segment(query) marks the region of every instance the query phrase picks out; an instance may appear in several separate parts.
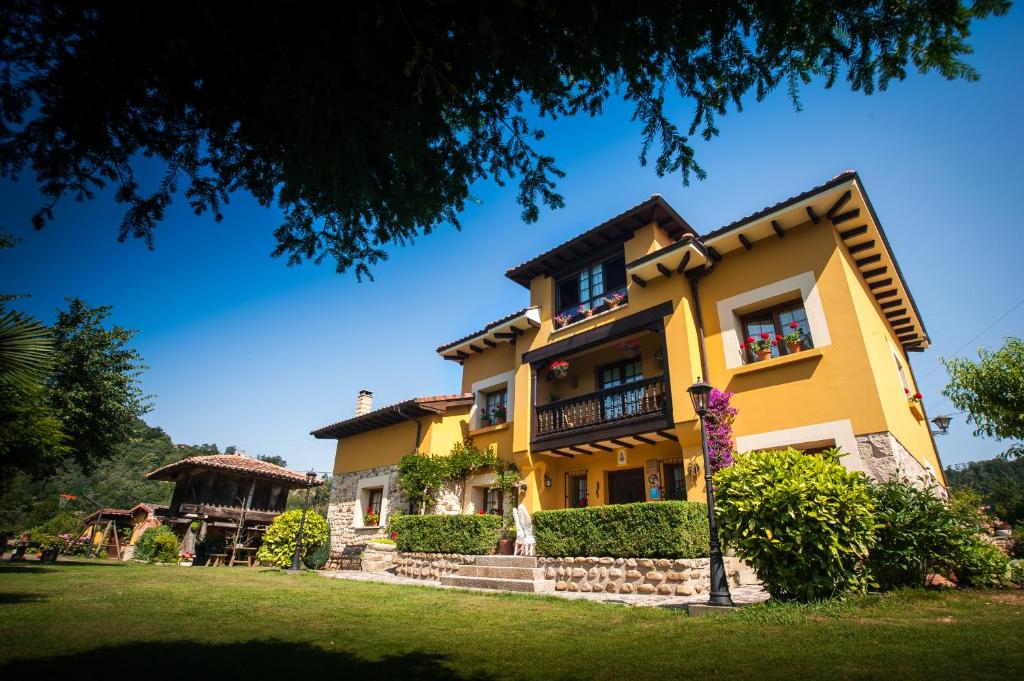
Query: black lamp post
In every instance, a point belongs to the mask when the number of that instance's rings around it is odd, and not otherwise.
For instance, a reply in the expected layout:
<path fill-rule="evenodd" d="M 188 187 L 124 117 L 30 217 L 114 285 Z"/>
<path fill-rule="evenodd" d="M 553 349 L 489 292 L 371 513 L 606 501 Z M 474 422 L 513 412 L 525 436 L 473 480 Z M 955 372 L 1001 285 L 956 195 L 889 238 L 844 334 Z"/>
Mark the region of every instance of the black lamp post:
<path fill-rule="evenodd" d="M 733 606 L 721 551 L 714 511 L 714 495 L 705 421 L 712 387 L 698 377 L 697 382 L 688 388 L 695 411 L 699 417 L 706 490 L 706 496 L 710 538 L 710 583 L 711 587 L 708 605 L 715 606 Z"/>
<path fill-rule="evenodd" d="M 296 572 L 300 570 L 300 556 L 304 527 L 304 523 L 308 507 L 310 489 L 316 481 L 317 475 L 316 471 L 310 470 L 306 475 L 306 493 L 299 527 L 297 535 L 296 546 L 292 559 L 290 570 Z"/>
<path fill-rule="evenodd" d="M 952 417 L 945 415 L 938 415 L 930 421 L 939 429 L 936 431 L 932 431 L 932 435 L 943 435 L 947 434 Z"/>

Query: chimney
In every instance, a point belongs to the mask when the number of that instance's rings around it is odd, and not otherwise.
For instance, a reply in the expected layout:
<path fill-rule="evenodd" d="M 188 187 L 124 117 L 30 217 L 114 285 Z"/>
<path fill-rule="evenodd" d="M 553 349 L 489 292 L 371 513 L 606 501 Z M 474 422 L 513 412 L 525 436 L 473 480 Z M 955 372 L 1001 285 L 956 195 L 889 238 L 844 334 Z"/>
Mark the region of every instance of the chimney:
<path fill-rule="evenodd" d="M 359 391 L 357 398 L 355 413 L 355 416 L 361 416 L 370 412 L 372 408 L 373 392 L 364 389 Z"/>

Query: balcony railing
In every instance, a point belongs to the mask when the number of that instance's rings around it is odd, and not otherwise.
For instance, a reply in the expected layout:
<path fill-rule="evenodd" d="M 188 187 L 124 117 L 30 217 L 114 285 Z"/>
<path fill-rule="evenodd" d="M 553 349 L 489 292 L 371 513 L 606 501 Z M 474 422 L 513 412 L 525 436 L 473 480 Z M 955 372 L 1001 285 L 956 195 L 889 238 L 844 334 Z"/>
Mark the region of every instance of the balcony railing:
<path fill-rule="evenodd" d="M 573 433 L 582 430 L 595 429 L 607 425 L 614 425 L 666 413 L 665 379 L 663 375 L 605 389 L 599 391 L 538 406 L 536 410 L 537 424 L 536 436 L 541 438 Z"/>

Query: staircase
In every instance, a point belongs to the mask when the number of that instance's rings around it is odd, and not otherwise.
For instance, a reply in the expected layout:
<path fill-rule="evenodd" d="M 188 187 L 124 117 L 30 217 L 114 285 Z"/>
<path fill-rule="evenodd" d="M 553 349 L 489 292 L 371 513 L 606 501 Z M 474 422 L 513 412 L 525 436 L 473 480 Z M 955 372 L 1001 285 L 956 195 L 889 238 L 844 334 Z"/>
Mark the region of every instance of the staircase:
<path fill-rule="evenodd" d="M 544 569 L 537 567 L 537 557 L 525 556 L 489 555 L 491 556 L 475 556 L 475 564 L 465 564 L 460 567 L 457 574 L 440 576 L 441 585 L 465 588 L 498 590 L 536 593 L 553 591 L 554 581 L 544 579 Z"/>

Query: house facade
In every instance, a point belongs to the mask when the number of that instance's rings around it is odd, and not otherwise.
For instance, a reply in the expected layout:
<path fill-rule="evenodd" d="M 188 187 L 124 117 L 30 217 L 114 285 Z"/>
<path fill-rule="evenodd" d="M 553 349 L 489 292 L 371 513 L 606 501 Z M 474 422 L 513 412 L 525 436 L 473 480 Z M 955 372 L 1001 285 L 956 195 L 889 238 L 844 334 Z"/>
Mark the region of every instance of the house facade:
<path fill-rule="evenodd" d="M 517 464 L 526 483 L 523 501 L 530 511 L 662 499 L 704 499 L 699 424 L 686 389 L 699 378 L 732 395 L 738 413 L 733 428 L 737 451 L 791 446 L 806 449 L 840 446 L 845 465 L 881 480 L 899 474 L 944 486 L 942 468 L 909 362 L 909 353 L 927 350 L 930 338 L 859 176 L 853 171 L 701 236 L 659 195 L 508 271 L 505 275 L 524 288 L 526 306 L 436 350 L 441 358 L 462 365 L 461 391 L 456 395 L 416 399 L 373 411 L 362 394 L 364 413 L 313 432 L 314 437 L 338 439 L 331 518 L 335 542 L 346 543 L 378 535 L 391 505 L 401 504 L 394 464 L 411 451 L 445 455 L 458 440 L 467 439 Z M 481 478 L 445 493 L 436 512 L 489 512 L 499 502 L 486 495 L 488 480 Z M 759 357 L 749 346 L 748 339 L 759 340 L 766 334 L 770 351 Z M 799 330 L 804 342 L 793 346 L 771 341 Z M 362 523 L 366 508 L 377 509 L 377 526 Z"/>

